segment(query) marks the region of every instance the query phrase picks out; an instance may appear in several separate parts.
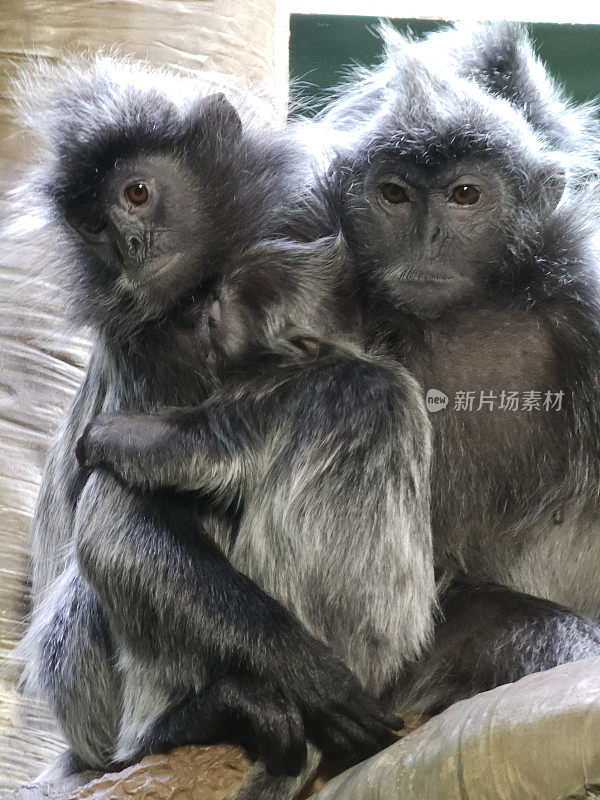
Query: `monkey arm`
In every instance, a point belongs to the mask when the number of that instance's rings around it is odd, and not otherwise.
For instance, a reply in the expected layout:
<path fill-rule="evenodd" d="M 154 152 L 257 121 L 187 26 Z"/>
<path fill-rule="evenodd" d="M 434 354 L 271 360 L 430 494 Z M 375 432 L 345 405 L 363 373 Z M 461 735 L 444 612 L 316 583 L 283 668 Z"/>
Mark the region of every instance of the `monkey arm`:
<path fill-rule="evenodd" d="M 102 353 L 96 349 L 92 354 L 86 375 L 62 424 L 59 433 L 52 446 L 44 472 L 32 523 L 33 563 L 33 591 L 34 606 L 49 584 L 57 578 L 67 564 L 70 552 L 67 546 L 72 537 L 76 502 L 85 482 L 86 476 L 74 456 L 74 447 L 90 420 L 100 412 L 104 401 L 106 388 Z"/>
<path fill-rule="evenodd" d="M 90 423 L 77 445 L 77 457 L 86 470 L 104 466 L 129 487 L 150 491 L 164 488 L 210 492 L 231 501 L 260 481 L 283 441 L 293 440 L 300 451 L 314 444 L 320 436 L 325 444 L 332 434 L 352 436 L 375 419 L 385 419 L 393 429 L 395 416 L 400 428 L 406 409 L 414 407 L 412 398 L 396 415 L 396 407 L 401 406 L 406 395 L 405 375 L 398 376 L 396 365 L 343 346 L 322 344 L 323 353 L 270 371 L 261 364 L 259 379 L 226 385 L 199 407 L 169 410 L 153 414 L 116 412 L 101 414 Z M 411 424 L 411 432 L 423 424 L 415 419 Z"/>
<path fill-rule="evenodd" d="M 221 399 L 193 409 L 176 409 L 154 414 L 115 412 L 101 414 L 89 424 L 77 445 L 77 459 L 87 470 L 104 466 L 128 486 L 148 491 L 166 488 L 180 490 L 223 490 L 230 486 L 234 492 L 239 490 L 243 481 L 244 461 L 241 457 L 242 452 L 253 445 L 257 438 L 247 403 L 239 402 L 225 406 Z"/>
<path fill-rule="evenodd" d="M 267 457 L 264 451 L 274 443 L 275 423 L 285 405 L 290 412 L 298 400 L 291 396 L 293 387 L 300 383 L 305 384 L 314 378 L 315 368 L 304 370 L 300 365 L 290 365 L 283 375 L 270 376 L 263 366 L 265 374 L 253 384 L 247 381 L 224 387 L 202 405 L 194 408 L 172 409 L 153 414 L 118 412 L 101 414 L 89 424 L 77 445 L 77 459 L 87 470 L 104 466 L 128 486 L 148 491 L 167 488 L 183 491 L 213 492 L 228 501 L 235 499 L 257 479 L 257 472 Z M 329 372 L 329 364 L 317 365 L 320 380 Z"/>

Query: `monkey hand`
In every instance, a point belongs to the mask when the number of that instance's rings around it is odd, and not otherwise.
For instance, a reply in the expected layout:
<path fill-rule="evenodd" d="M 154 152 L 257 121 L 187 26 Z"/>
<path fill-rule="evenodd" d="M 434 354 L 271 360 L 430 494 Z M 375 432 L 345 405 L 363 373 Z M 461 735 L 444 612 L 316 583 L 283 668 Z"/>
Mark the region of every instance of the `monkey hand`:
<path fill-rule="evenodd" d="M 296 705 L 275 686 L 261 678 L 244 674 L 227 676 L 217 681 L 200 694 L 187 697 L 160 717 L 142 736 L 134 760 L 148 753 L 164 752 L 181 745 L 225 741 L 241 745 L 247 749 L 252 757 L 264 762 L 269 773 L 295 775 L 301 771 L 306 759 L 306 738 L 301 714 Z"/>
<path fill-rule="evenodd" d="M 150 490 L 170 485 L 170 466 L 177 462 L 169 456 L 174 434 L 167 421 L 157 414 L 144 414 L 121 412 L 102 413 L 89 423 L 77 443 L 76 456 L 81 467 L 88 471 L 98 467 L 103 467 L 111 471 L 126 485 L 146 490 Z"/>
<path fill-rule="evenodd" d="M 330 757 L 343 766 L 349 766 L 371 756 L 393 743 L 397 739 L 390 728 L 398 727 L 398 718 L 385 714 L 376 698 L 363 689 L 356 676 L 322 644 L 311 639 L 308 647 L 295 655 L 293 674 L 286 677 L 282 682 L 301 710 L 307 737 Z"/>

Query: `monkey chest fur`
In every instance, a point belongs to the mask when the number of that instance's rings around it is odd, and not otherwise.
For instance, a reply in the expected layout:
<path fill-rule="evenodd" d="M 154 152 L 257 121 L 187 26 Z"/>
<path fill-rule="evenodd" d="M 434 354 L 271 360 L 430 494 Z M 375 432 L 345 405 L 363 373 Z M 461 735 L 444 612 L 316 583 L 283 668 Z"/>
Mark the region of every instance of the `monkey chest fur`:
<path fill-rule="evenodd" d="M 591 547 L 593 564 L 600 560 L 600 540 L 594 533 L 595 508 L 590 508 L 581 485 L 580 451 L 575 447 L 578 410 L 572 407 L 571 379 L 556 351 L 552 317 L 532 312 L 479 310 L 459 317 L 450 325 L 432 324 L 423 346 L 413 351 L 406 363 L 420 381 L 425 395 L 433 388 L 448 397 L 445 407 L 429 407 L 434 434 L 434 455 L 432 481 L 432 518 L 437 565 L 505 583 L 591 612 L 600 608 L 600 592 L 589 590 L 592 581 L 585 564 Z"/>

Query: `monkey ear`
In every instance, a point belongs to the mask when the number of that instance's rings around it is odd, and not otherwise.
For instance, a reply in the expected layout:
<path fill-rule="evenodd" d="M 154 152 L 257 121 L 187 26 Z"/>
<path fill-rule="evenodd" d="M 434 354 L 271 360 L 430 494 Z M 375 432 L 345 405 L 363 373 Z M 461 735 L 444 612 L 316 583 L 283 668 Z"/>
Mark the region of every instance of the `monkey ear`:
<path fill-rule="evenodd" d="M 239 140 L 242 133 L 242 121 L 237 111 L 222 91 L 214 94 L 200 98 L 193 103 L 187 114 L 192 133 L 196 133 L 204 137 L 212 135 L 231 143 Z"/>
<path fill-rule="evenodd" d="M 460 74 L 469 77 L 518 106 L 525 112 L 529 103 L 538 102 L 540 87 L 536 85 L 534 73 L 535 54 L 526 30 L 521 24 L 507 21 L 491 23 L 484 22 L 473 25 L 459 24 L 447 33 L 446 38 L 450 46 L 450 50 Z M 436 35 L 432 34 L 429 40 L 434 40 Z"/>
<path fill-rule="evenodd" d="M 527 28 L 520 23 L 501 21 L 502 22 L 460 23 L 453 29 L 431 33 L 426 42 L 430 48 L 430 56 L 438 59 L 443 56 L 446 49 L 454 68 L 460 76 L 473 79 L 491 93 L 506 99 L 522 113 L 530 125 L 552 139 L 558 140 L 562 145 L 574 142 L 578 147 L 591 129 L 595 130 L 597 125 L 593 111 L 589 113 L 580 107 L 571 105 L 565 98 L 560 88 L 550 75 L 537 55 Z"/>

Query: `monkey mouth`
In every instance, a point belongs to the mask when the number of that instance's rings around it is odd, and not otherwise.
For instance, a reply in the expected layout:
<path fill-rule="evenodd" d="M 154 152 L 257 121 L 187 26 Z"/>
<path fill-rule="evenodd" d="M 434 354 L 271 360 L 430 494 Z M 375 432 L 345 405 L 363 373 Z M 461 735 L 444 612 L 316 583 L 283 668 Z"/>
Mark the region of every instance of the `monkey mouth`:
<path fill-rule="evenodd" d="M 143 286 L 155 280 L 178 264 L 184 253 L 178 252 L 173 255 L 160 256 L 150 261 L 139 271 L 134 276 L 128 275 L 130 282 L 136 286 Z"/>
<path fill-rule="evenodd" d="M 447 283 L 453 280 L 451 278 L 439 276 L 423 275 L 416 275 L 399 279 L 405 283 L 427 284 L 432 283 L 436 284 Z"/>
<path fill-rule="evenodd" d="M 426 272 L 407 270 L 394 275 L 393 280 L 404 283 L 425 284 L 441 284 L 450 282 L 454 280 L 456 276 L 451 276 Z"/>
<path fill-rule="evenodd" d="M 419 265 L 399 265 L 389 271 L 387 275 L 387 281 L 392 285 L 397 283 L 422 285 L 441 284 L 445 284 L 453 281 L 457 278 L 455 274 L 445 271 L 440 271 L 436 272 L 426 269 L 419 268 Z"/>

